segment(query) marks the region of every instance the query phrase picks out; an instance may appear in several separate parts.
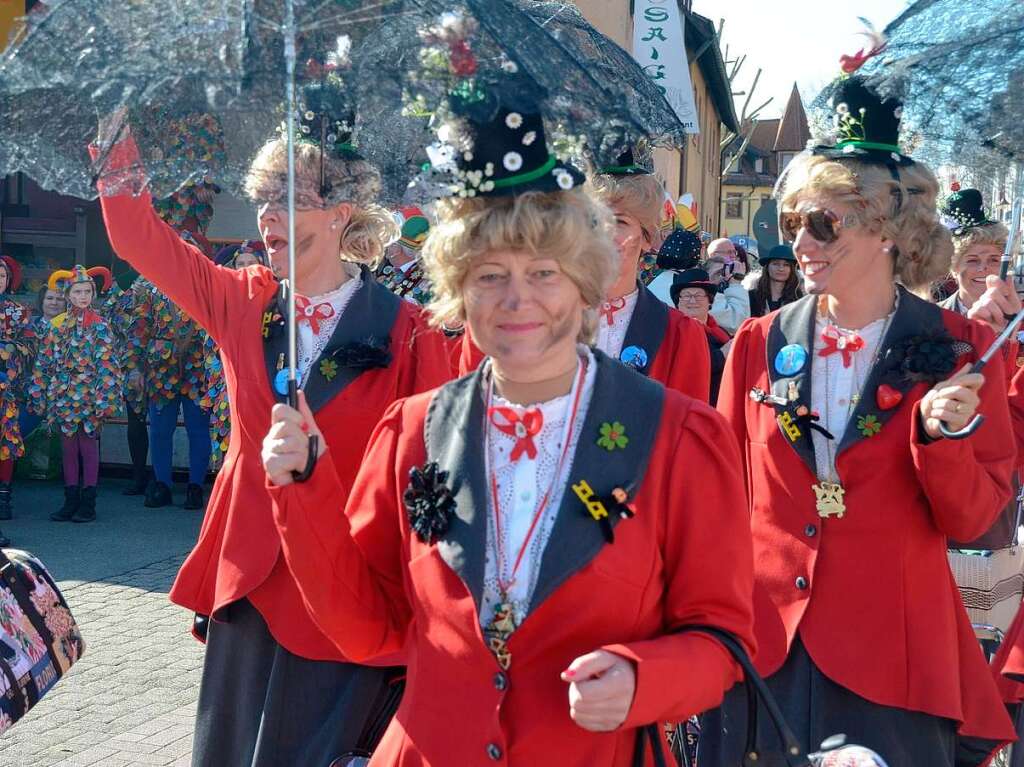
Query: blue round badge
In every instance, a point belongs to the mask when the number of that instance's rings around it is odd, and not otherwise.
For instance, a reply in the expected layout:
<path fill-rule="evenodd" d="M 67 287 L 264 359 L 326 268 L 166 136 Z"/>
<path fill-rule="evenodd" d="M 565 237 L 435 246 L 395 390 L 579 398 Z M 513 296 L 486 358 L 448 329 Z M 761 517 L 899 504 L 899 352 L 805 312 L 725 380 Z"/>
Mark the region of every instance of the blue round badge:
<path fill-rule="evenodd" d="M 801 346 L 797 344 L 790 344 L 783 347 L 776 356 L 774 363 L 776 371 L 783 376 L 791 376 L 797 374 L 803 369 L 807 359 L 807 351 Z"/>
<path fill-rule="evenodd" d="M 620 361 L 636 370 L 643 370 L 648 365 L 648 356 L 645 350 L 639 346 L 631 345 L 622 350 L 620 357 Z"/>
<path fill-rule="evenodd" d="M 274 388 L 277 393 L 282 396 L 286 396 L 288 392 L 289 368 L 285 368 L 278 371 L 274 380 Z"/>

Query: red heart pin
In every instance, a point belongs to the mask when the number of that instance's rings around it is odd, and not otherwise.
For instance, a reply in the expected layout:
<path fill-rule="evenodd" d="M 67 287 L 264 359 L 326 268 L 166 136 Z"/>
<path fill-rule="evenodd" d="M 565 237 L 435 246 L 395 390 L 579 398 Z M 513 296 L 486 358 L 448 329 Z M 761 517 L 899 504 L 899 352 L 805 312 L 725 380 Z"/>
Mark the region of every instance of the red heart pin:
<path fill-rule="evenodd" d="M 894 408 L 899 405 L 903 398 L 903 394 L 888 384 L 881 384 L 876 391 L 876 401 L 879 408 L 883 410 L 889 410 Z"/>

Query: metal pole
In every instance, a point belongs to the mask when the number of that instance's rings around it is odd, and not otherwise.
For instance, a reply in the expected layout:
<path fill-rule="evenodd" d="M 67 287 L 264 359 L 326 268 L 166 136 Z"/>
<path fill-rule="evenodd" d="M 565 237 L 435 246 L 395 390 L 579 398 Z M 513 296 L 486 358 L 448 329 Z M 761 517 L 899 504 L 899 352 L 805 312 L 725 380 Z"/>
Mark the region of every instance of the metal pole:
<path fill-rule="evenodd" d="M 298 383 L 296 377 L 297 371 L 296 272 L 295 213 L 295 85 L 296 53 L 296 32 L 293 0 L 285 0 L 284 49 L 286 76 L 286 129 L 287 153 L 288 275 L 288 298 L 287 302 L 288 322 L 287 334 L 288 347 L 287 351 L 288 369 L 288 397 L 289 405 L 294 408 L 298 408 L 297 395 Z"/>

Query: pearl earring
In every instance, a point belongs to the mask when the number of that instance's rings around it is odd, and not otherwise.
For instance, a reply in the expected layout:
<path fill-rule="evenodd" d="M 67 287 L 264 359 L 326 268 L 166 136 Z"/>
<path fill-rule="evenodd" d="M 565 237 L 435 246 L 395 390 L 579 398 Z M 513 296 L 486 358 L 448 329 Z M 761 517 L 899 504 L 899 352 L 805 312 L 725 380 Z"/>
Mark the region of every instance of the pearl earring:
<path fill-rule="evenodd" d="M 331 230 L 337 230 L 338 226 L 338 222 L 336 220 L 332 222 L 330 226 Z"/>

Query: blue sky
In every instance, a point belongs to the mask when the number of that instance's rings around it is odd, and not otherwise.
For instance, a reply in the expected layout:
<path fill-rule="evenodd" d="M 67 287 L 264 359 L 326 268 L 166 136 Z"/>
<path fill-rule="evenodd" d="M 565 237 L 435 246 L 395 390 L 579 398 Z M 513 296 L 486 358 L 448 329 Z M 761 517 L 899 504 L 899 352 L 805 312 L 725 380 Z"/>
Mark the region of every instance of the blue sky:
<path fill-rule="evenodd" d="M 747 59 L 734 90 L 745 90 L 759 67 L 763 69 L 754 100 L 758 105 L 771 96 L 775 100 L 760 115 L 765 118 L 780 116 L 795 80 L 806 103 L 839 72 L 839 55 L 855 53 L 866 41 L 856 33 L 864 29 L 857 16 L 866 17 L 880 30 L 910 4 L 901 0 L 781 0 L 693 0 L 693 10 L 717 23 L 724 17 L 723 51 L 728 44 L 730 59 L 738 53 L 746 53 Z M 737 97 L 737 114 L 745 97 Z"/>

